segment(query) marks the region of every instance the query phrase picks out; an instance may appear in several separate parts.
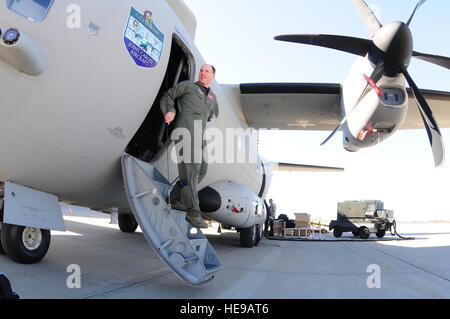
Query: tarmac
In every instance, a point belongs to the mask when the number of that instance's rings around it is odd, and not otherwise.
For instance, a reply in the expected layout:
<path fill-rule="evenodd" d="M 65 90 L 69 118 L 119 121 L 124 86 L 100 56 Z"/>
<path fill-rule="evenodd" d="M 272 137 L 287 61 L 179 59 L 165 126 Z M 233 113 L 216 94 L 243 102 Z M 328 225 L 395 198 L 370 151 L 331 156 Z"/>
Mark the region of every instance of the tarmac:
<path fill-rule="evenodd" d="M 64 216 L 67 232 L 52 231 L 52 240 L 48 254 L 40 263 L 29 265 L 16 264 L 5 255 L 0 255 L 0 270 L 10 279 L 13 289 L 24 299 L 145 299 L 149 298 L 168 299 L 320 299 L 326 298 L 391 299 L 397 298 L 416 299 L 450 299 L 450 223 L 397 224 L 397 231 L 403 236 L 414 236 L 415 240 L 390 240 L 390 235 L 381 241 L 288 241 L 263 239 L 259 246 L 251 248 L 239 247 L 239 235 L 234 231 L 224 230 L 219 234 L 215 224 L 203 232 L 218 254 L 224 266 L 215 276 L 213 280 L 199 287 L 191 287 L 178 278 L 160 259 L 146 241 L 140 229 L 134 234 L 122 233 L 116 225 L 110 224 L 109 215 L 91 212 L 79 212 L 74 210 L 72 215 L 66 212 Z M 343 239 L 354 237 L 349 233 L 343 235 Z"/>

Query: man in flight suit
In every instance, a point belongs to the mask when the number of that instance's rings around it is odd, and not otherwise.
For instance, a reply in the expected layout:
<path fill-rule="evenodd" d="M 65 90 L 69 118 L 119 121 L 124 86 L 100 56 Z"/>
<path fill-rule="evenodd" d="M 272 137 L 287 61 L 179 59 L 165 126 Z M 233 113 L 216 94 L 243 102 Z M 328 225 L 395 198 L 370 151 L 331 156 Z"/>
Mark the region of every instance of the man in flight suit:
<path fill-rule="evenodd" d="M 206 145 L 203 140 L 203 136 L 206 126 L 206 122 L 211 120 L 215 110 L 218 106 L 216 97 L 210 88 L 210 83 L 215 77 L 215 69 L 212 65 L 206 64 L 201 68 L 197 82 L 185 81 L 179 83 L 164 94 L 161 100 L 160 106 L 164 116 L 165 122 L 169 125 L 174 120 L 176 113 L 175 102 L 178 98 L 179 113 L 177 119 L 175 128 L 182 128 L 187 129 L 190 134 L 190 150 L 182 150 L 181 160 L 178 166 L 179 180 L 174 187 L 170 195 L 170 203 L 175 203 L 174 208 L 180 206 L 180 199 L 184 205 L 187 214 L 185 219 L 195 227 L 200 228 L 208 228 L 207 224 L 203 219 L 200 212 L 197 186 L 206 175 L 207 165 L 203 157 L 203 151 Z M 180 138 L 174 143 L 181 143 Z M 185 155 L 190 152 L 190 156 Z"/>

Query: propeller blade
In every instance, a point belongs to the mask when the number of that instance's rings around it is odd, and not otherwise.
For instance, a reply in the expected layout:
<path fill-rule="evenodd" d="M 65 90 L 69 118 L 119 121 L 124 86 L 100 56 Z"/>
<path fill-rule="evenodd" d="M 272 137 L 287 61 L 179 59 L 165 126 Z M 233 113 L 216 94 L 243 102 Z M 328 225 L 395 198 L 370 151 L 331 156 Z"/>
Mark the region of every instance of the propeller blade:
<path fill-rule="evenodd" d="M 445 68 L 450 69 L 450 59 L 449 57 L 434 55 L 421 53 L 414 50 L 412 56 L 419 59 L 438 65 Z"/>
<path fill-rule="evenodd" d="M 377 86 L 376 84 L 381 78 L 383 74 L 384 68 L 384 62 L 383 60 L 379 60 L 375 68 L 370 77 L 368 77 L 364 75 L 364 77 L 368 83 L 367 82 L 366 88 L 363 92 L 363 93 L 360 97 L 357 103 L 359 103 L 363 96 L 365 96 L 365 92 L 367 89 L 369 85 L 376 91 L 377 95 L 382 96 L 381 91 Z"/>
<path fill-rule="evenodd" d="M 382 26 L 372 11 L 363 0 L 352 0 L 354 6 L 358 12 L 360 16 L 360 17 L 365 25 L 371 38 L 373 38 L 373 37 Z"/>
<path fill-rule="evenodd" d="M 375 68 L 370 77 L 371 78 L 368 78 L 364 75 L 366 79 L 367 83 L 358 100 L 355 104 L 354 106 L 345 116 L 337 126 L 327 138 L 320 144 L 321 146 L 325 144 L 339 129 L 347 120 L 350 115 L 356 108 L 359 103 L 362 99 L 367 93 L 368 92 L 368 88 L 373 85 L 376 87 L 376 84 L 379 80 L 383 74 L 384 65 L 384 61 L 383 60 L 379 60 Z"/>
<path fill-rule="evenodd" d="M 436 168 L 441 166 L 443 164 L 445 155 L 444 150 L 444 146 L 442 136 L 439 127 L 432 114 L 432 112 L 428 104 L 420 91 L 410 76 L 406 69 L 406 67 L 402 66 L 401 70 L 407 81 L 413 93 L 416 103 L 417 104 L 425 126 L 432 149 L 435 165 Z"/>
<path fill-rule="evenodd" d="M 411 15 L 406 24 L 408 27 L 410 23 L 411 22 L 413 17 L 416 12 L 426 0 L 418 0 L 418 1 Z"/>
<path fill-rule="evenodd" d="M 363 39 L 359 38 L 336 35 L 308 34 L 294 34 L 292 35 L 280 35 L 275 37 L 275 40 L 305 44 L 317 46 L 325 47 L 342 51 L 349 53 L 358 55 L 365 56 L 373 44 L 371 40 Z"/>

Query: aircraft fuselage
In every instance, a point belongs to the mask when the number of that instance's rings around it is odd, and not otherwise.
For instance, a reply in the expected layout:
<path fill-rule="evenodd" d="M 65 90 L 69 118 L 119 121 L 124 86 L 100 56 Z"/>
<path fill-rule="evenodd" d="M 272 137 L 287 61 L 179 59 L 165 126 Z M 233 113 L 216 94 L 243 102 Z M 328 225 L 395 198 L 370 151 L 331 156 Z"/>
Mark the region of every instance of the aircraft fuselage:
<path fill-rule="evenodd" d="M 26 38 L 32 43 L 23 48 L 32 64 L 41 68 L 39 74 L 28 74 L 21 67 L 21 63 L 0 59 L 0 86 L 3 92 L 0 104 L 0 181 L 8 181 L 57 195 L 60 200 L 105 211 L 113 207 L 126 211 L 130 209 L 124 192 L 120 163 L 120 158 L 147 115 L 156 99 L 170 62 L 171 43 L 176 40 L 189 57 L 191 66 L 190 79 L 194 81 L 204 61 L 194 44 L 190 35 L 174 11 L 166 1 L 102 1 L 78 1 L 81 14 L 79 26 L 68 1 L 54 1 L 46 17 L 37 24 L 9 9 L 4 1 L 0 3 L 0 28 L 4 31 L 10 28 L 18 29 L 22 36 L 17 43 Z M 132 5 L 140 14 L 150 10 L 153 23 L 163 35 L 161 51 L 155 66 L 142 67 L 129 50 L 124 37 Z M 233 163 L 211 163 L 206 177 L 198 188 L 223 180 L 231 180 L 245 186 L 255 194 L 265 195 L 271 180 L 266 181 L 265 189 L 260 188 L 264 177 L 256 172 L 261 172 L 262 159 L 258 156 L 253 140 L 249 138 L 248 156 L 255 156 L 256 162 Z M 237 115 L 228 99 L 215 80 L 211 85 L 219 104 L 219 115 L 212 120 L 210 127 L 219 129 L 225 134 L 226 128 L 248 128 Z M 154 165 L 171 181 L 177 177 L 177 166 L 172 160 L 167 168 L 167 160 L 162 153 L 154 157 Z M 1 54 L 14 48 L 1 43 L 2 49 Z M 245 141 L 238 140 L 237 151 Z"/>

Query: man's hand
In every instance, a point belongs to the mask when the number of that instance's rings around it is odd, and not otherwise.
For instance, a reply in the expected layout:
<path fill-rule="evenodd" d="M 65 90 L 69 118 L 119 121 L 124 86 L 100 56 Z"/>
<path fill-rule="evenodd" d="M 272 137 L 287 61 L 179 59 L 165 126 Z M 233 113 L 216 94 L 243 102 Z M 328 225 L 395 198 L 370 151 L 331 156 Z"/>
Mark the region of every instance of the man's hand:
<path fill-rule="evenodd" d="M 170 124 L 174 119 L 175 117 L 175 113 L 173 112 L 168 112 L 169 113 L 166 113 L 165 117 L 165 121 L 169 126 Z"/>

